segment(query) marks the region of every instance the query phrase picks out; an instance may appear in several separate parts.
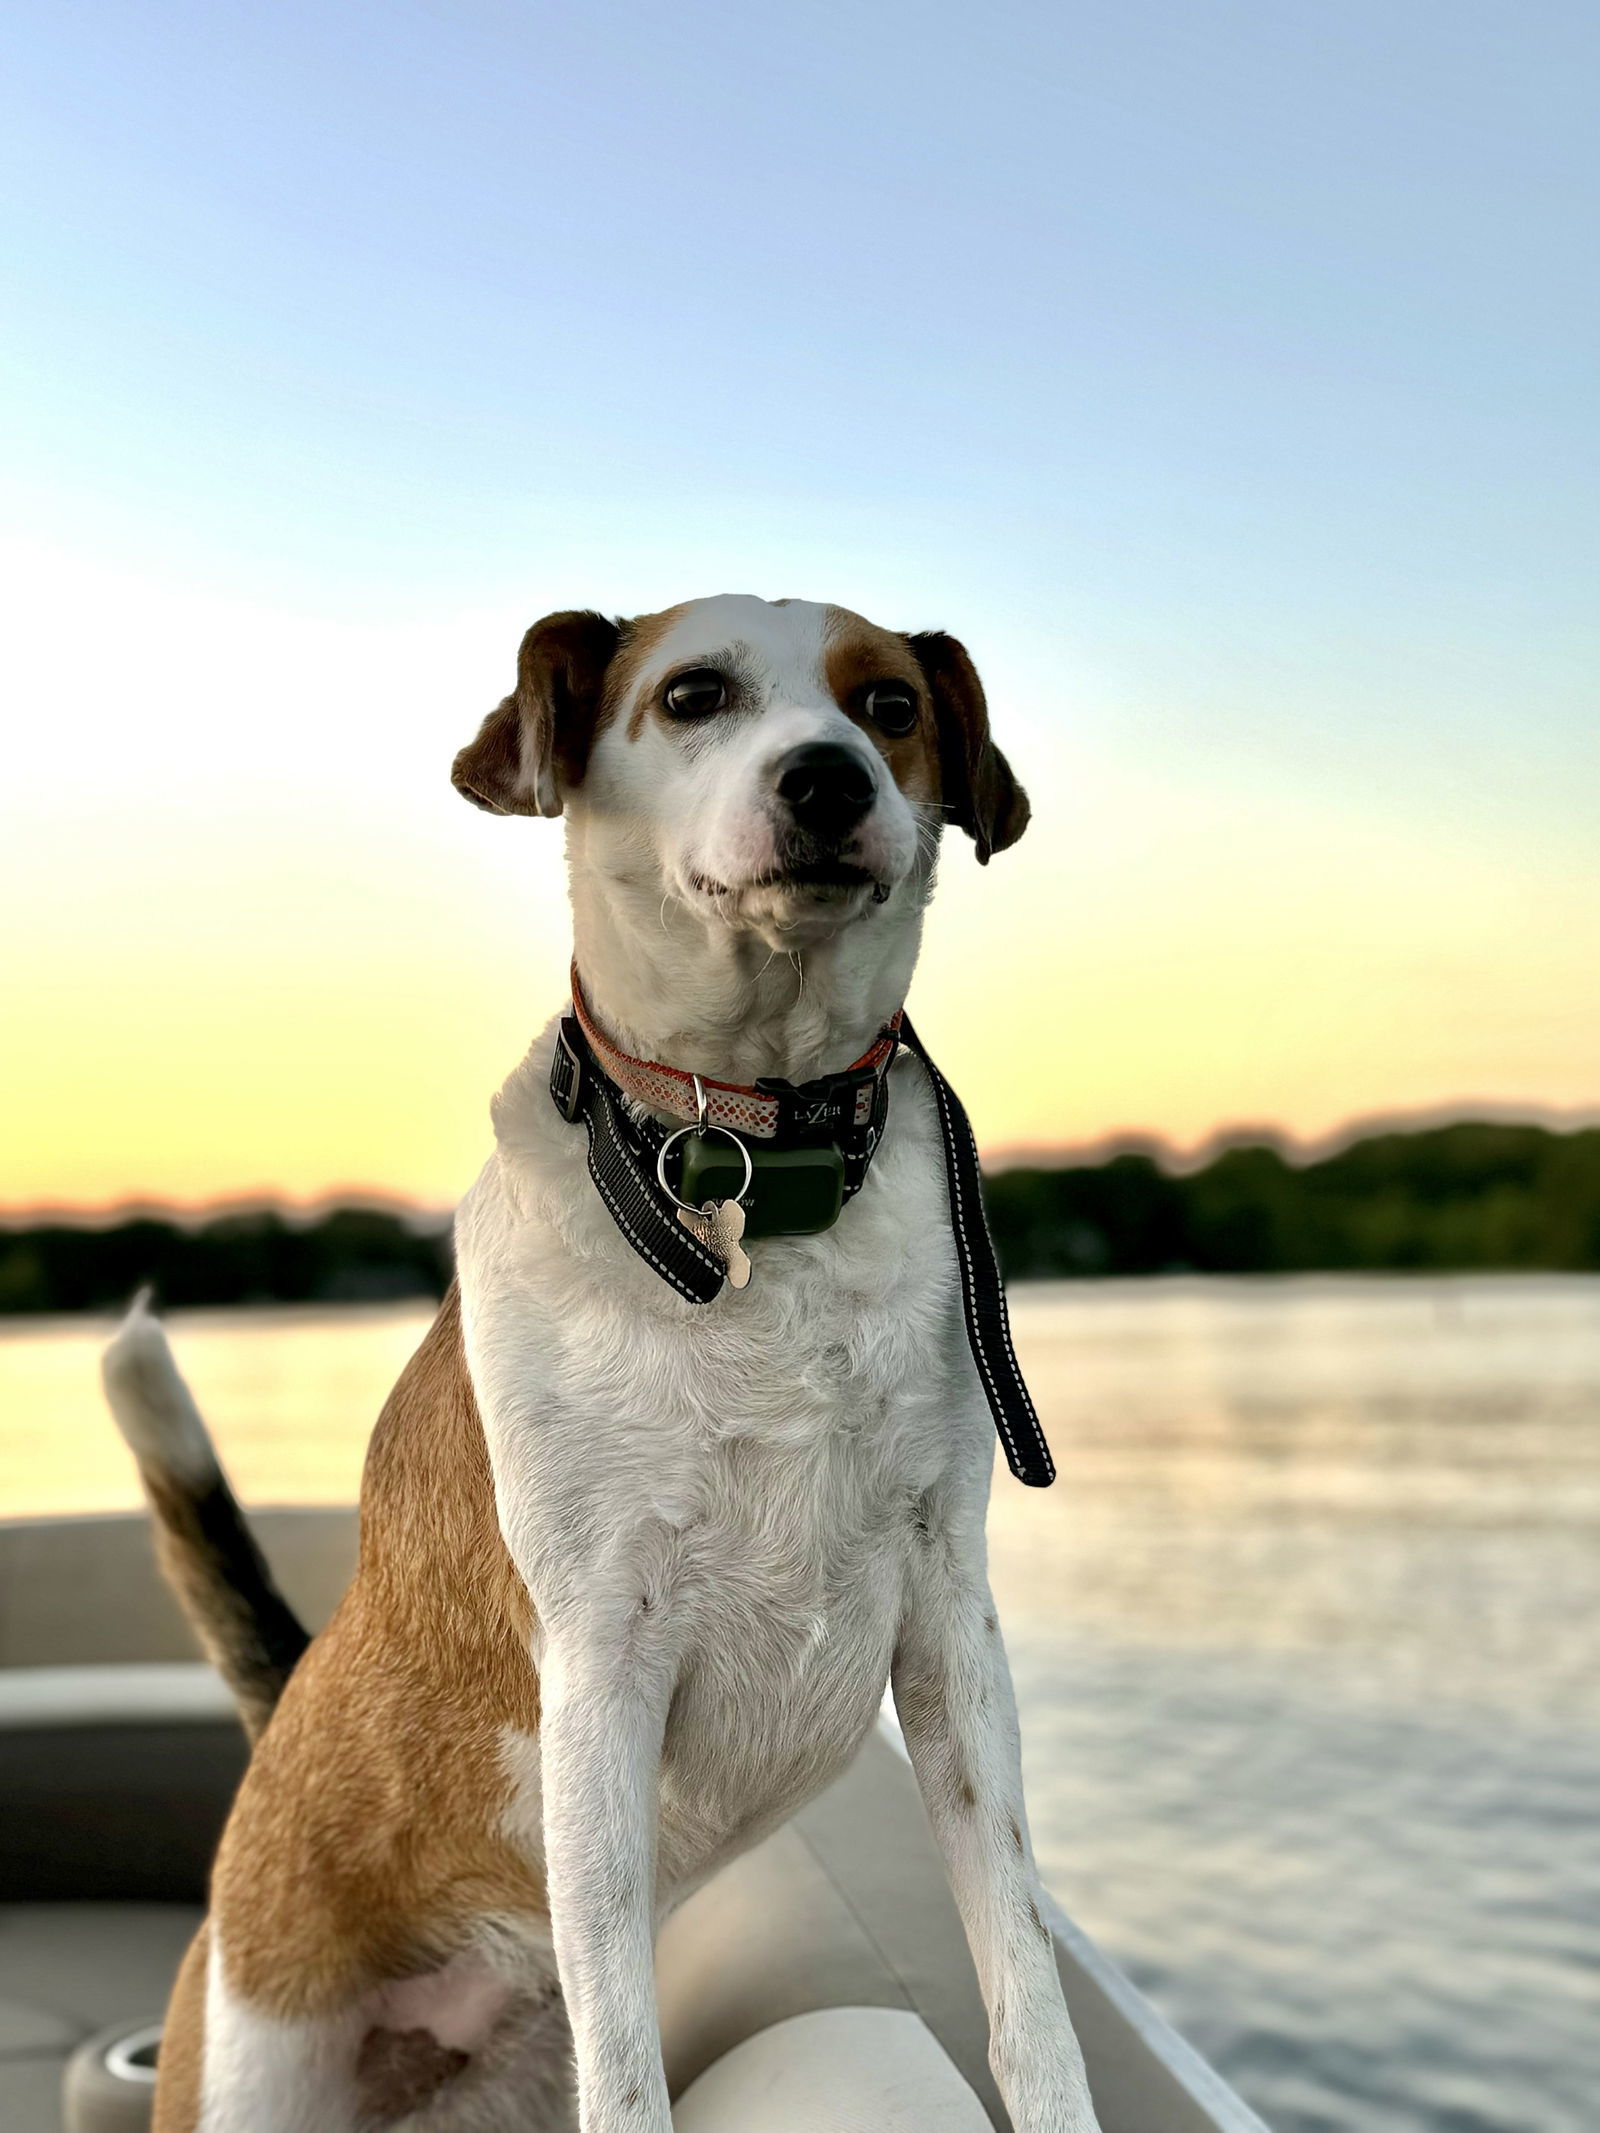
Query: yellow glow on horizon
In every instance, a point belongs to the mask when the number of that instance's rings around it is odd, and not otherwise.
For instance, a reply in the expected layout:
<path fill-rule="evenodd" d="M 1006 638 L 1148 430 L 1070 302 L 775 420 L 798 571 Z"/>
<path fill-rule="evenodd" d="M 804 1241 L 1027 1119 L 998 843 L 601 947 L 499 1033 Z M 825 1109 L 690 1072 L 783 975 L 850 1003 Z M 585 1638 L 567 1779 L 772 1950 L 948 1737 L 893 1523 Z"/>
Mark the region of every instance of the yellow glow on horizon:
<path fill-rule="evenodd" d="M 50 710 L 24 723 L 0 823 L 0 891 L 10 918 L 0 1070 L 0 1205 L 11 1208 L 379 1190 L 439 1205 L 459 1197 L 489 1148 L 487 1099 L 564 992 L 568 934 L 558 827 L 486 820 L 448 791 L 448 757 L 503 688 L 517 629 L 507 614 L 360 629 L 251 612 L 35 565 L 24 590 L 23 699 Z M 1047 708 L 1020 705 L 1003 729 L 1035 794 L 1035 827 L 985 871 L 952 835 L 911 1005 L 989 1150 L 1081 1144 L 1141 1131 L 1185 1147 L 1239 1122 L 1320 1137 L 1353 1117 L 1475 1103 L 1581 1109 L 1600 1097 L 1600 893 L 1577 861 L 1485 851 L 1437 826 L 1397 826 L 1307 794 L 1186 787 L 1145 763 L 1072 751 Z M 86 604 L 123 657 L 114 687 L 72 652 Z"/>
<path fill-rule="evenodd" d="M 1078 1144 L 1131 1129 L 1190 1145 L 1229 1123 L 1270 1123 L 1302 1137 L 1325 1133 L 1352 1116 L 1462 1101 L 1580 1106 L 1594 1096 L 1592 1031 L 1581 1011 L 1600 958 L 1600 928 L 1562 926 L 1493 874 L 1373 851 L 1365 877 L 1330 894 L 1320 861 L 1234 842 L 1218 830 L 1223 853 L 1203 883 L 1148 875 L 1107 883 L 1094 853 L 1017 850 L 980 872 L 953 839 L 912 1006 L 990 1149 Z M 278 890 L 262 930 L 258 884 L 239 872 L 217 884 L 202 926 L 183 917 L 184 885 L 138 899 L 149 938 L 131 951 L 123 928 L 105 921 L 70 942 L 39 932 L 10 978 L 12 1000 L 26 1000 L 27 1042 L 7 1046 L 0 1095 L 11 1129 L 4 1200 L 98 1205 L 133 1196 L 193 1202 L 258 1193 L 303 1198 L 366 1187 L 442 1204 L 462 1192 L 489 1147 L 487 1099 L 565 989 L 566 937 L 554 829 L 465 820 L 498 847 L 495 867 L 466 867 L 455 881 L 435 852 L 425 895 L 391 878 L 345 879 L 321 897 Z"/>

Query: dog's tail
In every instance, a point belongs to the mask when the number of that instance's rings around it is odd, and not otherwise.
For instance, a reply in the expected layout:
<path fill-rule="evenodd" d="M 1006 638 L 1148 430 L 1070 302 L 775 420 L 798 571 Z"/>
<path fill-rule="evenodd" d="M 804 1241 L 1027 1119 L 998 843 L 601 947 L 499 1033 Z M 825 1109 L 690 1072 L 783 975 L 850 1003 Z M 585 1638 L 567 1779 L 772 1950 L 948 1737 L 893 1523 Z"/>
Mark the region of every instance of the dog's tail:
<path fill-rule="evenodd" d="M 310 1638 L 279 1591 L 225 1477 L 198 1408 L 177 1367 L 163 1328 L 149 1310 L 150 1290 L 141 1290 L 101 1361 L 104 1386 L 116 1422 L 135 1455 L 155 1523 L 159 1564 L 208 1656 L 231 1689 L 251 1740 L 260 1735 Z"/>

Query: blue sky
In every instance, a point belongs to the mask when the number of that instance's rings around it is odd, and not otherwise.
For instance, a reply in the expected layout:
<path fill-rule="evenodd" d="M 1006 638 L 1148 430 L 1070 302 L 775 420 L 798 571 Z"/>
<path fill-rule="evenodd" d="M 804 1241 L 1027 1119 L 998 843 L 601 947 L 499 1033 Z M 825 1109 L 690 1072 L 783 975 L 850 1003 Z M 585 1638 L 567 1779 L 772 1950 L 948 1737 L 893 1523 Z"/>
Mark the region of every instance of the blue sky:
<path fill-rule="evenodd" d="M 1576 740 L 1594 670 L 1596 17 L 1555 8 L 1194 6 L 942 8 L 115 7 L 25 10 L 7 98 L 14 186 L 12 470 L 20 519 L 339 609 L 471 589 L 552 566 L 604 604 L 608 554 L 657 556 L 669 598 L 693 569 L 768 559 L 813 583 L 889 550 L 937 607 L 991 615 L 1008 640 L 1192 702 L 1249 746 L 1329 719 L 1452 739 L 1536 788 L 1506 717 L 1546 719 L 1552 744 Z"/>
<path fill-rule="evenodd" d="M 78 579 L 258 616 L 261 641 L 326 622 L 380 633 L 481 617 L 494 671 L 508 667 L 512 622 L 572 601 L 631 612 L 712 588 L 839 598 L 893 624 L 954 627 L 979 653 L 1003 729 L 1040 786 L 1108 771 L 1104 805 L 1139 812 L 1142 777 L 1266 818 L 1310 807 L 1331 840 L 1375 831 L 1527 883 L 1541 913 L 1600 928 L 1591 900 L 1597 812 L 1596 245 L 1600 16 L 1575 6 L 1390 5 L 726 6 L 46 7 L 27 0 L 13 18 L 4 95 L 6 448 L 0 536 L 56 589 L 37 611 L 68 615 Z M 59 715 L 104 720 L 93 612 L 59 641 Z M 309 674 L 286 723 L 348 718 Z M 1511 1089 L 1467 1064 L 1438 1099 Z M 1531 1102 L 1576 1085 L 1571 1061 L 1526 1088 Z M 480 704 L 440 705 L 442 750 Z M 21 677 L 35 690 L 52 648 L 38 633 Z"/>

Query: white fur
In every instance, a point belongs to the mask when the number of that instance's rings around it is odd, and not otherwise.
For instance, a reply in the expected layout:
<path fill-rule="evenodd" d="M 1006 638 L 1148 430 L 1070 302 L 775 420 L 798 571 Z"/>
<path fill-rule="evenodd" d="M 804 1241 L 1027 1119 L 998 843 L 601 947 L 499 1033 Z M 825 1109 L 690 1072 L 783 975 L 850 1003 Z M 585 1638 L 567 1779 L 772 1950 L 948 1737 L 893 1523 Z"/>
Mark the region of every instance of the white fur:
<path fill-rule="evenodd" d="M 441 2044 L 477 2053 L 469 2070 L 402 2121 L 379 2121 L 389 2133 L 576 2133 L 568 2036 L 549 1939 L 529 1934 L 526 1921 L 485 1919 L 476 1945 L 432 1973 L 407 1978 L 366 1994 L 333 2016 L 291 2019 L 262 2015 L 239 1996 L 228 1983 L 226 1951 L 213 1939 L 207 1967 L 199 2133 L 377 2133 L 377 2125 L 362 2109 L 356 2068 L 362 2040 L 373 2027 L 431 2030 Z"/>
<path fill-rule="evenodd" d="M 222 1949 L 213 1938 L 208 1959 L 199 2133 L 322 2133 L 359 2124 L 354 2075 L 355 2057 L 366 2016 L 355 2007 L 337 2019 L 288 2020 L 260 2015 L 231 1990 L 225 1977 Z"/>
<path fill-rule="evenodd" d="M 682 1301 L 626 1245 L 587 1178 L 584 1133 L 560 1119 L 548 1097 L 549 1029 L 494 1101 L 496 1149 L 458 1214 L 457 1241 L 467 1354 L 491 1457 L 501 1529 L 536 1609 L 541 1732 L 504 1743 L 517 1790 L 505 1824 L 547 1873 L 556 1959 L 576 2058 L 580 2133 L 671 2133 L 651 1971 L 654 1931 L 666 1909 L 840 1773 L 871 1725 L 891 1671 L 915 1770 L 947 1862 L 992 2019 L 992 2063 L 1017 2133 L 1093 2133 L 1096 2123 L 1059 1987 L 1025 1826 L 1010 1681 L 986 1583 L 983 1529 L 994 1436 L 964 1337 L 934 1103 L 915 1060 L 893 1069 L 890 1124 L 864 1190 L 825 1236 L 755 1241 L 753 1283 L 702 1308 Z M 934 839 L 823 682 L 826 609 L 728 599 L 690 606 L 655 650 L 647 682 L 688 661 L 737 667 L 749 707 L 688 734 L 617 718 L 601 733 L 583 784 L 565 798 L 578 965 L 598 1019 L 628 1050 L 741 1082 L 772 1072 L 799 1080 L 858 1057 L 906 994 L 932 880 Z M 881 789 L 854 848 L 890 895 L 752 884 L 773 867 L 772 765 L 789 746 L 825 736 L 870 755 Z M 281 2072 L 282 2040 L 250 2028 L 214 1974 L 207 2032 L 207 2133 L 300 2133 L 304 2081 Z M 442 2098 L 419 2125 L 488 2125 L 481 2087 L 451 2118 Z M 270 2067 L 282 2102 L 229 2115 L 219 2098 L 255 2096 Z M 331 2077 L 317 2126 L 353 2125 Z M 329 2032 L 303 2043 L 306 2066 L 326 2067 Z M 569 2123 L 558 2096 L 529 2130 Z"/>
<path fill-rule="evenodd" d="M 211 1441 L 190 1390 L 180 1374 L 164 1330 L 150 1310 L 151 1290 L 142 1288 L 102 1358 L 102 1380 L 115 1421 L 141 1467 L 167 1474 L 190 1487 L 203 1487 L 218 1479 L 218 1467 Z"/>

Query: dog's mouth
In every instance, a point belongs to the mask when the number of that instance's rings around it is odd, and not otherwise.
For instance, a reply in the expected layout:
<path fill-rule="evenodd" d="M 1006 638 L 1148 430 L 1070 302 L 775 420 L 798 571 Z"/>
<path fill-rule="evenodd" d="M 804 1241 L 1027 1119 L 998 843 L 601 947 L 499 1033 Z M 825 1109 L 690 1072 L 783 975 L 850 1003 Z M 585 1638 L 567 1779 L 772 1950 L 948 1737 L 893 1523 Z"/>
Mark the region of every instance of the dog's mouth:
<path fill-rule="evenodd" d="M 721 882 L 706 874 L 691 870 L 686 879 L 695 892 L 717 900 L 727 900 L 758 891 L 795 891 L 834 900 L 870 888 L 877 902 L 885 901 L 893 885 L 876 877 L 871 870 L 838 856 L 796 857 L 736 883 Z"/>
<path fill-rule="evenodd" d="M 855 889 L 870 885 L 874 878 L 867 869 L 841 858 L 821 858 L 808 860 L 797 860 L 773 869 L 751 881 L 748 886 L 755 888 L 788 886 Z"/>

